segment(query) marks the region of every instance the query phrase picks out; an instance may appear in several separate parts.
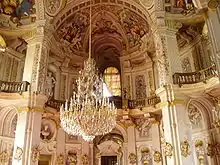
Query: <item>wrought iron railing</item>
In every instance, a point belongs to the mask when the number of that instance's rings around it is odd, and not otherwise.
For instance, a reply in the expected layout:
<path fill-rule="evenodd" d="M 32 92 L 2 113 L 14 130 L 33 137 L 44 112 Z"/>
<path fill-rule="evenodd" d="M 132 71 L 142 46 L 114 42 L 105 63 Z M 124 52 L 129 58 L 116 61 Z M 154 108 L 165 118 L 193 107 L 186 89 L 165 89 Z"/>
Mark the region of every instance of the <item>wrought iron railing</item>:
<path fill-rule="evenodd" d="M 29 90 L 29 87 L 30 83 L 26 81 L 18 82 L 13 82 L 1 81 L 0 79 L 0 92 L 12 93 L 16 93 L 23 94 L 21 93 Z"/>
<path fill-rule="evenodd" d="M 49 99 L 46 103 L 45 105 L 48 107 L 54 108 L 55 109 L 60 110 L 61 105 L 65 103 L 65 101 L 61 100 Z"/>
<path fill-rule="evenodd" d="M 130 109 L 139 108 L 151 106 L 155 106 L 156 104 L 161 102 L 160 98 L 156 96 L 154 96 L 150 97 L 141 99 L 133 100 L 128 100 L 128 108 Z"/>
<path fill-rule="evenodd" d="M 217 76 L 217 73 L 216 68 L 213 64 L 213 66 L 207 68 L 200 71 L 187 73 L 175 73 L 173 76 L 173 82 L 174 84 L 178 84 L 180 87 L 184 84 L 192 84 L 200 82 L 202 82 L 206 83 L 207 80 L 215 76 Z"/>

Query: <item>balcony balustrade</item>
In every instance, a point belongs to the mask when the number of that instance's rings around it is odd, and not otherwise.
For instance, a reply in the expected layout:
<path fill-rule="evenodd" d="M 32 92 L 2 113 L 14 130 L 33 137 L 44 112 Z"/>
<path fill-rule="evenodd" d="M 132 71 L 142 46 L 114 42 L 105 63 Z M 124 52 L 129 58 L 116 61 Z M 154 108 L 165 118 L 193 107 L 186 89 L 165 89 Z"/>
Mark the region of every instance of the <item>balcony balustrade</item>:
<path fill-rule="evenodd" d="M 17 93 L 22 94 L 22 92 L 25 92 L 29 90 L 30 83 L 26 81 L 18 82 L 13 82 L 1 81 L 0 79 L 0 92 L 13 93 Z"/>
<path fill-rule="evenodd" d="M 207 68 L 199 71 L 187 73 L 175 73 L 173 76 L 173 82 L 174 84 L 178 84 L 180 87 L 185 84 L 193 84 L 197 83 L 202 82 L 206 83 L 207 80 L 218 75 L 217 74 L 216 68 L 213 64 L 213 66 Z"/>
<path fill-rule="evenodd" d="M 141 99 L 133 100 L 128 100 L 128 108 L 130 109 L 141 108 L 145 107 L 154 106 L 161 101 L 159 97 L 155 96 L 150 97 Z"/>

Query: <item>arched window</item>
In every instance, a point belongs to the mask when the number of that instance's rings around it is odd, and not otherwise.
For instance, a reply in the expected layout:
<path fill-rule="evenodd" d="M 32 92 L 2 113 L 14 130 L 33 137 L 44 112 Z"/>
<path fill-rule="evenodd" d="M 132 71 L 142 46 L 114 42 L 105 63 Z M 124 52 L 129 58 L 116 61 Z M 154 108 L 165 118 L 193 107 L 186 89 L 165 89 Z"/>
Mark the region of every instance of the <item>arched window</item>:
<path fill-rule="evenodd" d="M 120 74 L 118 69 L 114 67 L 107 67 L 109 68 L 105 69 L 104 74 L 104 81 L 106 85 L 108 90 L 111 94 L 113 96 L 121 96 L 121 87 Z"/>

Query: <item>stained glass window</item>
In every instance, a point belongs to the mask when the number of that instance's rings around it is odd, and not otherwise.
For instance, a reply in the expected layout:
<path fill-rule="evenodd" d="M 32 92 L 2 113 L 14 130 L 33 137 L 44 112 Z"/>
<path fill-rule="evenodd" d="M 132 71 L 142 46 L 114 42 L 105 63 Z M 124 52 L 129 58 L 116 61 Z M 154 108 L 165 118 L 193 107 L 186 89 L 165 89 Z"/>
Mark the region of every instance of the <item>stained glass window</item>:
<path fill-rule="evenodd" d="M 114 67 L 107 67 L 109 68 L 105 69 L 104 74 L 104 80 L 106 84 L 108 91 L 114 96 L 121 96 L 121 87 L 120 74 L 118 69 Z"/>

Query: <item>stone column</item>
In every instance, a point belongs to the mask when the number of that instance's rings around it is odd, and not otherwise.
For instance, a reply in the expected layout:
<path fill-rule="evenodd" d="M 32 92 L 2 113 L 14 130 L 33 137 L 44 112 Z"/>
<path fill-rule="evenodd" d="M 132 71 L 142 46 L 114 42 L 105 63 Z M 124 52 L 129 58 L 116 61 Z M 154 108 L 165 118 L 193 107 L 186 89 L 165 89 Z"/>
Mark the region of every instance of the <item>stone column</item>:
<path fill-rule="evenodd" d="M 160 95 L 162 103 L 163 103 L 163 107 L 161 107 L 162 111 L 164 131 L 164 141 L 162 145 L 163 149 L 163 155 L 166 156 L 166 160 L 165 164 L 174 165 L 185 165 L 185 164 L 189 165 L 193 165 L 193 155 L 189 154 L 192 149 L 188 148 L 189 153 L 187 151 L 184 157 L 182 154 L 185 153 L 181 151 L 181 143 L 185 141 L 186 140 L 189 144 L 190 146 L 191 142 L 191 136 L 188 131 L 189 127 L 187 124 L 186 117 L 187 113 L 185 104 L 188 102 L 188 98 L 186 98 L 183 96 L 178 96 L 175 94 L 171 85 L 166 85 L 165 88 L 158 93 Z"/>
<path fill-rule="evenodd" d="M 135 154 L 137 158 L 136 148 L 136 144 L 135 131 L 135 126 L 134 124 L 130 124 L 127 129 L 127 134 L 129 135 L 128 138 L 127 149 L 127 153 L 128 165 L 135 165 L 137 164 L 137 160 L 135 164 L 131 164 L 130 162 L 129 155 L 131 154 Z"/>
<path fill-rule="evenodd" d="M 206 17 L 206 22 L 208 29 L 208 31 L 211 42 L 213 49 L 213 56 L 214 56 L 217 69 L 217 71 L 220 79 L 220 33 L 219 29 L 220 25 L 220 11 L 219 6 L 217 9 L 213 11 L 214 10 L 208 10 Z"/>

